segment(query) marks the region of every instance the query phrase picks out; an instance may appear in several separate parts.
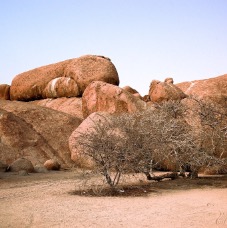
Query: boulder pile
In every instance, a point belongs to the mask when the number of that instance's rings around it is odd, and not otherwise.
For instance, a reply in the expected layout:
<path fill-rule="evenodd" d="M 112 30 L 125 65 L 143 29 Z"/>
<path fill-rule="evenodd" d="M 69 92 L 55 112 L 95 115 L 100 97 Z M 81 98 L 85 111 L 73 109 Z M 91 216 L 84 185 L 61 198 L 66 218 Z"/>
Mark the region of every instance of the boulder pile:
<path fill-rule="evenodd" d="M 71 97 L 76 97 L 81 96 L 88 85 L 93 81 L 97 80 L 106 82 L 111 84 L 118 85 L 119 81 L 117 70 L 110 60 L 111 59 L 101 56 L 88 55 L 73 59 L 37 68 L 18 75 L 13 79 L 11 86 L 10 92 L 10 96 L 11 100 L 28 101 L 48 98 Z"/>
<path fill-rule="evenodd" d="M 102 117 L 111 120 L 114 114 L 142 112 L 149 107 L 155 108 L 155 103 L 159 103 L 171 100 L 181 102 L 193 112 L 194 105 L 190 97 L 193 96 L 199 99 L 207 100 L 211 101 L 214 106 L 218 104 L 221 109 L 226 110 L 227 104 L 227 74 L 211 79 L 175 84 L 172 78 L 168 78 L 163 82 L 153 80 L 150 85 L 149 93 L 142 98 L 138 91 L 128 86 L 121 88 L 119 86 L 119 79 L 117 71 L 114 65 L 109 58 L 103 56 L 93 55 L 86 55 L 81 57 L 67 60 L 61 62 L 40 67 L 17 75 L 13 80 L 11 85 L 0 84 L 0 170 L 4 171 L 10 164 L 11 170 L 17 170 L 15 165 L 30 161 L 33 167 L 33 171 L 45 172 L 75 165 L 86 166 L 92 166 L 92 161 L 80 157 L 81 151 L 76 139 L 81 132 L 87 132 L 96 121 L 102 121 Z M 199 125 L 200 120 L 198 116 L 194 119 L 193 114 L 188 116 L 187 122 L 195 124 L 195 132 Z M 222 155 L 227 157 L 227 153 L 225 150 Z M 32 171 L 24 169 L 27 173 Z"/>

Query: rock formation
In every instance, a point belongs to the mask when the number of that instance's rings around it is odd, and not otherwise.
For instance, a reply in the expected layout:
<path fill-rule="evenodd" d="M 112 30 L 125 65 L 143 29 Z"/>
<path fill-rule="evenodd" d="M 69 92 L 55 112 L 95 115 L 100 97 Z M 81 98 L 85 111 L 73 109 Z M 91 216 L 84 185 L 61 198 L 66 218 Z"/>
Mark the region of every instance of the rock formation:
<path fill-rule="evenodd" d="M 200 99 L 207 99 L 223 106 L 227 106 L 227 74 L 213 78 L 202 80 L 198 80 L 190 82 L 183 82 L 176 85 L 179 88 L 186 94 L 189 95 L 196 97 Z"/>
<path fill-rule="evenodd" d="M 93 82 L 88 86 L 84 92 L 82 99 L 82 104 L 83 114 L 84 118 L 85 118 L 91 114 L 91 113 L 101 111 L 101 112 L 116 113 L 128 112 L 130 113 L 144 110 L 146 107 L 146 103 L 125 90 L 113 85 L 104 82 L 98 81 L 94 81 L 96 82 Z"/>
<path fill-rule="evenodd" d="M 18 159 L 12 163 L 9 167 L 10 171 L 14 172 L 18 172 L 23 170 L 27 172 L 28 173 L 30 173 L 34 172 L 34 167 L 32 163 L 28 159 L 22 158 L 20 158 Z"/>
<path fill-rule="evenodd" d="M 49 98 L 64 97 L 81 96 L 86 87 L 93 81 L 97 80 L 107 82 L 111 84 L 118 85 L 119 81 L 118 74 L 115 67 L 109 59 L 102 56 L 88 55 L 78 58 L 72 59 L 57 63 L 41 67 L 22 73 L 18 75 L 13 79 L 10 91 L 10 96 L 11 100 L 29 101 L 33 100 Z"/>
<path fill-rule="evenodd" d="M 106 82 L 110 84 L 117 85 L 119 85 L 119 80 L 117 71 L 115 67 L 111 62 L 110 59 L 103 56 L 100 56 L 86 55 L 69 62 L 65 69 L 64 76 L 70 77 L 74 79 L 77 83 L 79 87 L 81 92 L 83 93 L 86 88 L 91 82 L 96 81 L 101 81 Z"/>
<path fill-rule="evenodd" d="M 159 102 L 171 100 L 180 100 L 187 97 L 184 93 L 183 91 L 173 84 L 173 79 L 171 78 L 167 78 L 164 83 L 156 80 L 153 80 L 150 85 L 149 93 L 150 99 L 153 102 Z"/>
<path fill-rule="evenodd" d="M 23 157 L 31 161 L 33 165 L 42 164 L 49 159 L 56 159 L 62 166 L 71 166 L 72 164 L 70 157 L 71 156 L 68 145 L 68 139 L 74 129 L 78 127 L 81 122 L 78 118 L 47 108 L 41 107 L 23 102 L 13 101 L 0 101 L 0 144 L 0 161 L 10 164 L 18 158 Z"/>

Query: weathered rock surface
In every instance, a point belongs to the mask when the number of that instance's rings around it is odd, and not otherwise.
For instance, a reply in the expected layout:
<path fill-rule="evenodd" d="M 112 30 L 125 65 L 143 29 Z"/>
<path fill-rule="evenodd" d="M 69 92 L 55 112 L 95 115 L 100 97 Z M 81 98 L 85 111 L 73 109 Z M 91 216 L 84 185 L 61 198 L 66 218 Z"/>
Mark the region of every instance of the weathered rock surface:
<path fill-rule="evenodd" d="M 227 106 L 223 107 L 217 103 L 213 103 L 206 100 L 199 101 L 192 98 L 188 98 L 181 100 L 181 102 L 187 111 L 187 114 L 185 115 L 185 119 L 189 125 L 193 128 L 194 135 L 198 135 L 198 138 L 202 137 L 207 140 L 204 141 L 204 146 L 207 148 L 212 148 L 215 152 L 215 156 L 223 158 L 227 158 L 227 139 L 218 129 L 225 129 L 227 125 Z M 201 128 L 206 129 L 202 134 L 206 134 L 203 136 L 201 134 Z M 218 113 L 220 114 L 213 119 L 213 117 Z"/>
<path fill-rule="evenodd" d="M 20 158 L 18 159 L 12 163 L 9 167 L 10 171 L 15 172 L 17 172 L 22 171 L 22 170 L 27 172 L 30 173 L 34 172 L 34 167 L 32 163 L 32 162 L 27 159 L 23 158 Z"/>
<path fill-rule="evenodd" d="M 227 74 L 213 78 L 202 80 L 198 80 L 190 82 L 185 82 L 177 84 L 176 86 L 182 90 L 185 94 L 194 96 L 200 99 L 208 99 L 217 103 L 223 106 L 227 106 Z"/>
<path fill-rule="evenodd" d="M 146 103 L 132 94 L 116 86 L 104 82 L 98 81 L 94 81 L 96 82 L 93 82 L 88 86 L 84 92 L 82 99 L 82 106 L 83 114 L 84 118 L 85 118 L 94 112 L 98 112 L 119 113 L 128 112 L 130 113 L 144 110 L 146 107 Z"/>
<path fill-rule="evenodd" d="M 153 80 L 150 85 L 149 93 L 150 99 L 153 102 L 161 102 L 171 100 L 180 100 L 187 97 L 184 93 L 183 91 L 173 84 L 173 80 L 170 78 L 169 78 L 164 81 L 166 82 L 162 82 L 155 80 Z"/>
<path fill-rule="evenodd" d="M 73 79 L 66 77 L 59 77 L 50 81 L 47 85 L 43 92 L 43 96 L 47 98 L 51 98 L 66 97 L 76 97 L 80 95 L 80 92 L 77 83 Z"/>
<path fill-rule="evenodd" d="M 86 55 L 69 62 L 69 63 L 66 67 L 64 73 L 65 76 L 73 78 L 77 83 L 79 87 L 81 92 L 83 93 L 86 88 L 91 82 L 96 81 L 101 81 L 106 82 L 110 84 L 117 85 L 119 85 L 119 79 L 117 71 L 115 67 L 110 60 L 110 59 L 103 56 Z"/>
<path fill-rule="evenodd" d="M 51 99 L 47 99 L 32 101 L 30 103 L 41 106 L 49 108 L 66 113 L 76 117 L 82 120 L 83 119 L 82 106 L 82 98 L 74 97 L 70 98 L 62 97 L 63 98 Z"/>
<path fill-rule="evenodd" d="M 109 113 L 97 112 L 98 113 L 93 113 L 82 122 L 77 129 L 75 129 L 69 138 L 69 146 L 71 153 L 71 159 L 74 161 L 77 166 L 84 167 L 92 167 L 94 164 L 90 157 L 84 155 L 84 148 L 79 144 L 77 139 L 81 136 L 81 133 L 91 132 L 91 134 L 94 130 L 97 122 L 105 124 L 107 119 L 109 122 L 111 117 Z"/>
<path fill-rule="evenodd" d="M 62 97 L 81 96 L 86 87 L 93 81 L 97 80 L 107 82 L 111 84 L 118 85 L 119 81 L 118 74 L 115 67 L 109 59 L 101 56 L 90 55 L 86 55 L 79 58 L 72 59 L 49 65 L 41 67 L 22 73 L 18 75 L 13 79 L 10 91 L 10 96 L 11 100 L 29 101 L 38 99 Z"/>
<path fill-rule="evenodd" d="M 138 91 L 129 86 L 126 86 L 122 88 L 124 90 L 130 93 L 135 94 L 140 93 Z"/>
<path fill-rule="evenodd" d="M 50 109 L 27 103 L 15 101 L 5 101 L 1 100 L 0 105 L 0 160 L 6 164 L 10 164 L 18 158 L 23 157 L 31 161 L 33 165 L 42 164 L 49 159 L 56 159 L 62 166 L 72 166 L 71 156 L 68 145 L 68 139 L 74 129 L 78 127 L 81 122 L 79 119 L 70 115 Z"/>
<path fill-rule="evenodd" d="M 48 160 L 44 163 L 44 167 L 48 170 L 60 170 L 61 165 L 58 163 L 59 162 L 53 159 L 50 159 Z"/>
<path fill-rule="evenodd" d="M 6 84 L 0 84 L 0 99 L 5 100 L 10 100 L 10 86 Z"/>

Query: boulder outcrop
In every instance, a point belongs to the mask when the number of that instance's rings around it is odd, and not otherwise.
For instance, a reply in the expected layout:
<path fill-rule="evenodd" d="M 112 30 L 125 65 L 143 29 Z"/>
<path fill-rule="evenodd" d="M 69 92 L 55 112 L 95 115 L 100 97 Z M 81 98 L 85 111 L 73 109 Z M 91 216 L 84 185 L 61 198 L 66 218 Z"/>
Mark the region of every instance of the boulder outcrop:
<path fill-rule="evenodd" d="M 213 78 L 202 80 L 197 80 L 190 82 L 183 82 L 175 85 L 179 88 L 186 94 L 189 95 L 196 97 L 200 99 L 207 99 L 223 106 L 227 106 L 227 74 Z"/>
<path fill-rule="evenodd" d="M 103 82 L 99 81 L 95 81 L 90 84 L 86 89 L 82 97 L 82 106 L 83 114 L 84 118 L 85 118 L 94 112 L 98 112 L 119 113 L 128 112 L 130 113 L 143 110 L 146 109 L 146 103 L 137 97 L 136 97 L 132 94 L 116 86 Z"/>
<path fill-rule="evenodd" d="M 33 165 L 42 164 L 49 159 L 55 159 L 63 166 L 72 166 L 71 156 L 68 145 L 68 139 L 74 129 L 78 127 L 81 122 L 81 120 L 70 115 L 47 108 L 42 107 L 23 102 L 13 101 L 2 101 L 0 103 L 0 156 L 0 160 L 5 163 L 9 164 L 21 157 L 23 157 L 31 161 Z"/>
<path fill-rule="evenodd" d="M 18 75 L 13 79 L 10 91 L 10 96 L 11 100 L 28 101 L 49 98 L 64 97 L 81 96 L 86 87 L 93 81 L 97 80 L 107 82 L 111 84 L 118 85 L 119 81 L 117 70 L 110 60 L 110 59 L 102 56 L 90 55 L 86 55 L 81 57 L 64 61 L 57 63 L 41 67 L 22 73 Z"/>
<path fill-rule="evenodd" d="M 187 97 L 182 90 L 173 84 L 173 79 L 171 78 L 167 78 L 164 83 L 156 80 L 153 80 L 150 85 L 149 93 L 150 99 L 153 102 L 161 102 L 171 100 L 180 100 Z"/>
<path fill-rule="evenodd" d="M 0 99 L 5 100 L 10 100 L 10 86 L 6 84 L 0 84 Z"/>

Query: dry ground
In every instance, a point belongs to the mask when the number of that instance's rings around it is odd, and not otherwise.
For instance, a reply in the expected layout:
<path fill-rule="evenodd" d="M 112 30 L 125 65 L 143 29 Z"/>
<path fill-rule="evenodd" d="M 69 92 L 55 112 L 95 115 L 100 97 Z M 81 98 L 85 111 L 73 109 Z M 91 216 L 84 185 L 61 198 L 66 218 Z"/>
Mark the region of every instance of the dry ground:
<path fill-rule="evenodd" d="M 19 228 L 30 227 L 38 228 L 41 227 L 118 227 L 144 227 L 165 228 L 192 227 L 201 228 L 218 227 L 222 228 L 227 227 L 227 176 L 217 177 L 205 176 L 196 180 L 189 180 L 179 179 L 171 181 L 152 182 L 148 189 L 143 179 L 139 181 L 144 185 L 136 193 L 141 192 L 140 196 L 133 196 L 133 192 L 127 196 L 119 197 L 96 197 L 75 195 L 75 189 L 78 189 L 84 174 L 77 170 L 69 171 L 50 172 L 45 174 L 34 173 L 27 176 L 20 176 L 16 173 L 0 173 L 0 228 L 13 227 Z M 92 177 L 95 182 L 95 177 Z"/>

